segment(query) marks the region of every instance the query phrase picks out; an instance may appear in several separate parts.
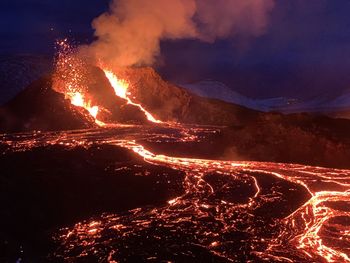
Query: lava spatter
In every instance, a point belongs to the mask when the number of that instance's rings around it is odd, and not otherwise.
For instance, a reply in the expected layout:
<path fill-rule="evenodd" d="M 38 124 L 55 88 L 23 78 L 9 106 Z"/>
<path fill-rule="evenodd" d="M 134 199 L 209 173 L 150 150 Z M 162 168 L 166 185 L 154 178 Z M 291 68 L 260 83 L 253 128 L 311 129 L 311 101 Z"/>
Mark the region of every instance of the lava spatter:
<path fill-rule="evenodd" d="M 66 99 L 70 100 L 72 105 L 84 108 L 93 118 L 98 125 L 103 126 L 104 124 L 102 121 L 98 120 L 97 116 L 100 110 L 98 105 L 92 105 L 91 101 L 88 97 L 86 83 L 86 66 L 81 59 L 77 57 L 74 51 L 74 48 L 69 44 L 67 39 L 62 40 L 57 42 L 58 51 L 55 66 L 55 72 L 53 80 L 53 88 L 57 91 L 64 94 Z"/>

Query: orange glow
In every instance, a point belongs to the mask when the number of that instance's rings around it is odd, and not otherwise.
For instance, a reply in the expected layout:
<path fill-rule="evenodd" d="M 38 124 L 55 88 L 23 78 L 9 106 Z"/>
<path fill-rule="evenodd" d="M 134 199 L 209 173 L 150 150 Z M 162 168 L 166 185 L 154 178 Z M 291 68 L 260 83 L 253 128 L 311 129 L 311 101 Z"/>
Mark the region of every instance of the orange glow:
<path fill-rule="evenodd" d="M 128 101 L 128 96 L 126 95 L 130 95 L 127 92 L 129 85 L 125 80 L 121 80 L 116 77 L 111 71 L 104 70 L 104 72 L 107 78 L 110 82 L 114 90 L 116 95 L 124 99 L 127 99 Z"/>
<path fill-rule="evenodd" d="M 78 92 L 71 94 L 71 96 L 67 95 L 70 99 L 72 104 L 76 106 L 85 108 L 90 114 L 95 120 L 97 117 L 98 112 L 99 108 L 98 106 L 91 106 L 91 103 L 85 101 L 82 94 Z"/>
<path fill-rule="evenodd" d="M 97 119 L 100 107 L 97 105 L 93 105 L 89 99 L 88 88 L 86 81 L 86 77 L 88 74 L 87 69 L 86 71 L 87 66 L 83 60 L 77 56 L 73 47 L 69 44 L 67 39 L 57 42 L 57 44 L 59 49 L 56 64 L 55 74 L 53 84 L 53 88 L 57 91 L 64 94 L 66 98 L 71 101 L 72 105 L 85 108 L 94 119 L 99 126 L 103 126 L 108 125 Z M 126 80 L 118 79 L 114 73 L 101 67 L 114 90 L 116 95 L 121 98 L 126 100 L 128 104 L 136 106 L 144 113 L 148 120 L 154 123 L 162 123 L 162 121 L 158 120 L 140 104 L 133 102 L 130 97 L 129 84 Z"/>
<path fill-rule="evenodd" d="M 89 113 L 94 119 L 96 124 L 100 126 L 104 126 L 105 124 L 97 119 L 97 116 L 99 112 L 99 107 L 96 105 L 92 105 L 92 102 L 86 98 L 87 90 L 86 84 L 84 80 L 85 70 L 85 66 L 83 62 L 78 58 L 74 54 L 73 49 L 68 42 L 66 38 L 65 40 L 59 41 L 57 44 L 59 48 L 58 57 L 56 61 L 56 65 L 55 75 L 53 79 L 53 88 L 57 91 L 64 94 L 66 99 L 70 100 L 72 105 L 86 109 Z"/>
<path fill-rule="evenodd" d="M 343 250 L 340 246 L 327 243 L 323 232 L 331 228 L 338 231 L 339 239 L 349 242 L 350 231 L 343 226 L 331 222 L 333 218 L 350 217 L 350 211 L 332 208 L 328 203 L 344 202 L 349 203 L 350 197 L 350 171 L 288 164 L 249 162 L 240 162 L 184 158 L 154 154 L 132 140 L 117 140 L 111 139 L 108 143 L 127 148 L 142 157 L 151 164 L 161 165 L 185 172 L 186 176 L 184 183 L 185 194 L 168 200 L 165 213 L 160 213 L 153 217 L 159 216 L 163 221 L 168 221 L 172 224 L 188 220 L 186 216 L 180 217 L 173 221 L 165 216 L 168 212 L 171 216 L 174 211 L 182 215 L 181 208 L 186 207 L 191 208 L 195 216 L 207 216 L 209 212 L 216 211 L 212 215 L 222 226 L 217 233 L 211 233 L 209 229 L 206 235 L 213 238 L 207 242 L 208 250 L 220 256 L 227 257 L 217 251 L 223 243 L 218 238 L 220 234 L 229 233 L 234 225 L 232 219 L 226 221 L 234 211 L 242 209 L 242 213 L 246 211 L 253 211 L 255 207 L 259 207 L 271 200 L 280 199 L 278 189 L 273 191 L 274 196 L 267 196 L 259 182 L 258 178 L 255 174 L 262 176 L 266 175 L 303 187 L 309 195 L 309 200 L 287 216 L 276 221 L 280 228 L 278 234 L 268 239 L 263 238 L 259 241 L 265 245 L 266 249 L 254 252 L 255 246 L 250 247 L 255 255 L 281 262 L 294 262 L 294 259 L 285 256 L 286 247 L 290 247 L 299 253 L 315 262 L 321 259 L 325 262 L 350 262 L 349 252 Z M 210 172 L 228 174 L 238 178 L 245 176 L 244 181 L 250 184 L 254 190 L 248 201 L 242 204 L 234 204 L 227 200 L 221 200 L 217 203 L 208 203 L 209 197 L 216 193 L 213 187 L 202 178 Z M 65 74 L 67 65 L 74 65 L 75 71 L 67 73 L 63 92 L 73 105 L 85 108 L 100 126 L 105 124 L 97 120 L 99 108 L 86 98 L 86 93 L 80 84 L 80 65 L 65 56 L 61 61 Z M 126 100 L 128 104 L 136 106 L 144 113 L 148 120 L 154 123 L 163 123 L 158 120 L 141 105 L 132 101 L 128 82 L 117 77 L 112 71 L 102 68 L 114 91 L 117 96 Z M 179 142 L 199 140 L 179 123 L 176 127 L 181 130 L 183 136 L 179 138 Z M 80 224 L 78 231 L 94 234 L 98 233 L 100 225 L 93 221 L 88 228 Z M 142 217 L 138 223 L 137 228 L 147 227 L 150 223 Z M 123 232 L 123 226 L 117 219 L 113 228 Z M 329 184 L 330 188 L 319 189 L 318 183 L 325 185 Z M 72 230 L 65 237 L 73 236 Z M 197 196 L 192 199 L 188 196 Z"/>
<path fill-rule="evenodd" d="M 81 107 L 88 111 L 90 115 L 94 118 L 96 124 L 102 127 L 106 125 L 105 123 L 99 120 L 98 120 L 97 116 L 99 111 L 99 107 L 97 106 L 92 106 L 90 101 L 87 101 L 82 94 L 83 93 L 77 92 L 73 92 L 71 93 L 66 93 L 65 96 L 67 98 L 70 100 L 72 105 L 79 107 Z"/>
<path fill-rule="evenodd" d="M 162 123 L 162 121 L 158 120 L 150 113 L 145 109 L 144 109 L 142 105 L 135 103 L 131 100 L 129 96 L 130 95 L 128 92 L 129 84 L 127 81 L 118 79 L 116 75 L 111 71 L 104 69 L 103 70 L 106 76 L 114 90 L 116 95 L 124 99 L 126 99 L 128 104 L 136 106 L 142 111 L 143 111 L 148 120 L 154 123 Z"/>
<path fill-rule="evenodd" d="M 286 165 L 273 163 L 243 162 L 236 162 L 173 157 L 153 154 L 142 146 L 130 141 L 120 143 L 120 145 L 132 150 L 144 158 L 144 160 L 153 164 L 164 165 L 187 172 L 193 176 L 196 176 L 190 171 L 216 171 L 223 170 L 233 172 L 237 169 L 242 169 L 247 172 L 256 173 L 256 172 L 269 174 L 287 181 L 301 185 L 310 193 L 311 199 L 298 209 L 283 220 L 287 231 L 290 224 L 299 233 L 290 242 L 309 257 L 313 259 L 316 255 L 322 258 L 327 262 L 350 262 L 350 256 L 337 248 L 333 248 L 324 244 L 320 234 L 321 230 L 332 218 L 344 216 L 350 216 L 349 212 L 336 210 L 327 206 L 327 202 L 350 201 L 350 190 L 344 191 L 315 191 L 309 183 L 316 178 L 334 183 L 347 189 L 350 189 L 350 182 L 349 171 L 343 170 L 338 172 L 348 174 L 343 178 L 333 179 L 329 176 L 323 174 L 322 169 L 327 170 L 326 168 L 314 167 L 306 167 L 295 165 L 289 165 L 291 170 L 304 173 L 305 178 L 301 180 L 292 176 L 283 174 L 284 169 L 288 168 Z M 284 235 L 290 235 L 288 230 L 286 233 L 282 232 L 277 238 L 271 240 L 267 250 L 272 253 L 268 255 L 274 259 L 291 262 L 295 262 L 289 258 L 272 255 L 279 245 L 281 239 L 284 239 Z M 255 199 L 259 198 L 261 191 L 257 179 L 253 176 L 253 180 L 256 190 L 254 197 L 246 204 L 242 206 L 246 208 L 253 207 L 256 203 Z M 168 201 L 168 205 L 182 204 L 183 200 L 179 197 Z M 347 237 L 349 230 L 341 231 L 342 235 L 340 239 Z M 198 185 L 193 189 L 200 189 L 203 182 L 199 177 Z M 210 247 L 215 247 L 220 244 L 215 241 L 210 244 Z M 213 189 L 210 186 L 209 193 L 214 193 Z M 310 171 L 309 169 L 321 170 L 317 172 Z M 265 254 L 260 251 L 255 254 Z M 188 189 L 194 188 L 189 184 Z M 199 209 L 198 204 L 193 204 Z M 205 204 L 200 207 L 206 207 Z"/>
<path fill-rule="evenodd" d="M 348 205 L 350 198 L 350 170 L 345 170 L 289 164 L 256 162 L 248 161 L 243 162 L 177 157 L 158 154 L 148 150 L 134 139 L 118 137 L 114 134 L 105 133 L 102 129 L 79 131 L 38 135 L 42 140 L 21 135 L 12 142 L 6 138 L 2 139 L 18 150 L 27 149 L 41 145 L 43 140 L 46 144 L 57 144 L 72 148 L 78 146 L 87 145 L 99 137 L 99 143 L 126 148 L 141 156 L 148 163 L 163 166 L 184 172 L 183 187 L 185 192 L 180 195 L 171 197 L 164 206 L 130 210 L 131 220 L 126 220 L 126 216 L 112 215 L 102 216 L 99 221 L 89 221 L 76 224 L 73 229 L 66 229 L 60 240 L 72 254 L 77 248 L 87 251 L 98 248 L 102 231 L 108 228 L 116 231 L 115 239 L 127 240 L 131 234 L 137 234 L 155 224 L 164 225 L 171 230 L 189 231 L 187 235 L 195 235 L 201 243 L 201 247 L 220 257 L 235 262 L 236 251 L 230 251 L 231 241 L 224 237 L 236 230 L 236 226 L 245 226 L 244 230 L 254 237 L 254 242 L 250 244 L 251 254 L 267 262 L 350 262 L 350 255 L 348 247 L 350 232 L 347 221 L 350 216 Z M 262 225 L 260 219 L 255 223 L 254 214 L 255 209 L 274 202 L 284 200 L 283 191 L 278 187 L 265 186 L 260 182 L 265 176 L 286 182 L 304 189 L 305 195 L 304 203 L 300 204 L 283 217 L 276 218 L 270 224 Z M 215 188 L 213 184 L 204 177 L 209 174 L 222 174 L 233 179 L 232 186 L 237 181 L 250 186 L 251 191 L 248 199 L 244 202 L 234 203 L 220 195 L 226 192 L 224 187 Z M 199 140 L 178 123 L 177 129 L 184 131 L 178 142 Z M 261 231 L 261 227 L 272 231 L 266 236 L 254 236 Z M 218 227 L 211 228 L 213 224 L 203 224 L 203 218 L 209 222 L 215 222 Z M 135 133 L 141 133 L 145 130 L 135 126 Z M 76 95 L 74 102 L 81 102 L 80 97 Z M 345 219 L 343 225 L 334 219 Z M 295 191 L 294 186 L 287 191 Z M 23 136 L 23 143 L 18 139 Z M 194 127 L 190 130 L 200 129 Z M 186 225 L 190 226 L 187 230 Z"/>

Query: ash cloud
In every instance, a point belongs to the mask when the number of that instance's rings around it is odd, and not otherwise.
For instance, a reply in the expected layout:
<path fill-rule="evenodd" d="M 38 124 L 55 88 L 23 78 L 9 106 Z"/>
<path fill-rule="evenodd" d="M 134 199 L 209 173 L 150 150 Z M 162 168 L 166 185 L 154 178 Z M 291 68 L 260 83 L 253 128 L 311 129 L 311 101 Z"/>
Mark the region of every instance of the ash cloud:
<path fill-rule="evenodd" d="M 92 23 L 97 40 L 90 45 L 82 48 L 83 53 L 111 67 L 115 67 L 139 65 L 152 65 L 160 54 L 160 40 L 193 39 L 210 42 L 221 39 L 242 35 L 248 37 L 254 37 L 263 34 L 267 27 L 269 14 L 274 6 L 274 0 L 156 0 L 114 0 L 110 6 L 110 10 L 97 18 Z"/>
<path fill-rule="evenodd" d="M 198 28 L 200 39 L 211 41 L 222 38 L 227 38 L 239 35 L 256 37 L 261 35 L 265 32 L 268 22 L 269 15 L 274 6 L 274 0 L 196 0 L 197 11 L 196 15 L 200 25 Z"/>

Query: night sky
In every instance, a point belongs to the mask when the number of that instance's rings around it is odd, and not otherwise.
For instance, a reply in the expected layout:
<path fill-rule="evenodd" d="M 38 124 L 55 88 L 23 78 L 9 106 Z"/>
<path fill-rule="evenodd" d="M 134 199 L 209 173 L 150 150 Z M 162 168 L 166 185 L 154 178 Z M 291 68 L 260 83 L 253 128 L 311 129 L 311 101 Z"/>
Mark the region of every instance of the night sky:
<path fill-rule="evenodd" d="M 340 93 L 350 88 L 350 1 L 346 0 L 282 0 L 276 2 L 276 6 L 271 14 L 269 26 L 265 34 L 257 38 L 244 40 L 235 38 L 210 44 L 196 41 L 188 41 L 166 42 L 162 43 L 162 55 L 157 66 L 162 75 L 171 80 L 178 82 L 189 82 L 204 79 L 213 79 L 221 81 L 237 91 L 250 96 L 257 97 L 285 96 L 294 97 L 303 97 L 314 96 L 321 93 Z M 91 41 L 93 32 L 90 25 L 92 19 L 108 9 L 108 0 L 1 0 L 0 7 L 0 54 L 29 53 L 52 54 L 54 40 L 60 37 L 70 36 L 80 42 L 86 42 Z"/>

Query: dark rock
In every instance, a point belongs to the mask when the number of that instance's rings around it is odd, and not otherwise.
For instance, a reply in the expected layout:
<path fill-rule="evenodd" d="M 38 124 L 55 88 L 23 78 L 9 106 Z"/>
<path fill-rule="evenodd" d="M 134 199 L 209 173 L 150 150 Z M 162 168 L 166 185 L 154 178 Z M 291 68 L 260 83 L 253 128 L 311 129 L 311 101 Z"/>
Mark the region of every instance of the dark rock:
<path fill-rule="evenodd" d="M 222 159 L 241 160 L 250 160 L 297 163 L 346 168 L 350 168 L 350 120 L 334 119 L 324 116 L 304 113 L 287 115 L 272 112 L 264 113 L 214 99 L 203 98 L 192 94 L 184 89 L 165 81 L 151 68 L 136 68 L 120 69 L 116 71 L 117 77 L 130 81 L 130 89 L 133 99 L 156 117 L 164 121 L 173 121 L 184 123 L 224 126 L 214 142 L 201 145 L 197 143 L 191 147 L 187 144 L 174 146 L 171 153 L 181 156 L 187 155 L 196 156 L 194 149 L 201 149 L 201 156 L 208 150 L 209 155 Z M 0 129 L 6 132 L 32 130 L 36 129 L 45 130 L 74 129 L 85 128 L 94 126 L 94 122 L 86 111 L 78 107 L 74 107 L 60 94 L 50 89 L 50 80 L 46 79 L 35 83 L 16 97 L 1 110 L 0 123 Z M 87 91 L 94 105 L 99 105 L 101 109 L 98 118 L 106 122 L 131 123 L 143 124 L 148 122 L 144 114 L 138 107 L 128 104 L 127 101 L 116 96 L 113 89 L 101 69 L 91 66 L 88 70 Z"/>
<path fill-rule="evenodd" d="M 62 130 L 86 128 L 90 128 L 94 126 L 94 121 L 84 109 L 72 106 L 70 102 L 63 97 L 65 96 L 51 89 L 52 83 L 50 77 L 43 77 L 33 83 L 19 94 L 13 99 L 0 108 L 0 130 L 3 132 L 20 132 L 34 130 Z"/>
<path fill-rule="evenodd" d="M 0 158 L 0 164 L 2 171 L 0 178 L 0 196 L 2 201 L 0 205 L 0 215 L 2 228 L 0 232 L 0 262 L 15 262 L 21 255 L 20 250 L 25 250 L 24 262 L 48 262 L 44 259 L 53 245 L 50 233 L 61 227 L 74 224 L 75 222 L 108 212 L 114 213 L 148 205 L 154 206 L 164 204 L 168 200 L 183 193 L 182 181 L 184 176 L 182 172 L 165 167 L 148 164 L 141 158 L 124 149 L 118 147 L 97 145 L 89 148 L 82 147 L 70 148 L 56 145 L 37 148 L 30 151 L 9 153 Z M 170 179 L 173 183 L 169 184 Z"/>
<path fill-rule="evenodd" d="M 149 67 L 136 68 L 118 69 L 117 76 L 123 79 L 127 79 L 130 83 L 130 89 L 137 102 L 142 104 L 145 108 L 157 117 L 165 121 L 173 121 L 185 123 L 192 123 L 210 125 L 244 125 L 247 121 L 256 119 L 261 114 L 257 111 L 233 104 L 224 102 L 219 100 L 203 98 L 195 95 L 180 87 L 165 81 L 159 76 L 155 70 Z"/>

